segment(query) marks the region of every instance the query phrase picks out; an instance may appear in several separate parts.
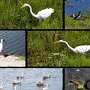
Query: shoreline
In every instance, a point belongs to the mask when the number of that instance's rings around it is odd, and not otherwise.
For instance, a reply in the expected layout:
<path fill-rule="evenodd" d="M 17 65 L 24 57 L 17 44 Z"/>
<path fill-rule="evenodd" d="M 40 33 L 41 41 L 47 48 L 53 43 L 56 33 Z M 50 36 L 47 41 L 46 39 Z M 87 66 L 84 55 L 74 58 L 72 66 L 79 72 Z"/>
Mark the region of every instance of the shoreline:
<path fill-rule="evenodd" d="M 5 57 L 2 55 L 0 55 L 0 67 L 25 67 L 25 59 L 23 58 L 20 57 L 22 56 L 16 56 L 12 55 Z"/>

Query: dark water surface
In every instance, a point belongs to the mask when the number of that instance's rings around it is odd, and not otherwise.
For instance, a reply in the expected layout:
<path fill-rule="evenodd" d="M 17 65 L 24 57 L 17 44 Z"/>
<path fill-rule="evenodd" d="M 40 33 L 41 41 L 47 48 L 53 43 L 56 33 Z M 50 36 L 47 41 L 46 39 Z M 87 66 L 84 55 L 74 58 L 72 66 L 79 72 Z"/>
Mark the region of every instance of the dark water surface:
<path fill-rule="evenodd" d="M 90 0 L 84 0 L 83 2 L 77 1 L 77 2 L 74 0 L 70 0 L 70 2 L 71 6 L 68 6 L 66 2 L 65 5 L 65 13 L 66 15 L 71 14 L 75 14 L 79 11 L 81 10 L 82 12 L 86 10 L 88 8 L 90 8 Z M 89 12 L 86 12 L 90 14 L 90 9 Z"/>
<path fill-rule="evenodd" d="M 74 90 L 74 88 L 73 84 L 69 85 L 68 84 L 71 79 L 79 79 L 84 82 L 85 82 L 89 79 L 90 81 L 90 69 L 88 68 L 79 68 L 80 71 L 77 71 L 78 68 L 66 68 L 65 71 L 65 90 Z"/>
<path fill-rule="evenodd" d="M 25 54 L 25 32 L 23 31 L 0 31 L 0 40 L 2 38 L 7 42 L 4 42 L 4 48 L 3 52 L 6 54 L 13 55 L 17 55 L 24 56 Z"/>
<path fill-rule="evenodd" d="M 37 88 L 36 81 L 40 79 L 41 79 L 43 75 L 51 74 L 51 78 L 46 80 L 44 83 L 49 85 L 48 88 L 48 90 L 62 90 L 62 84 L 63 86 L 62 81 L 63 76 L 62 73 L 62 69 L 60 68 L 0 68 L 0 83 L 3 82 L 3 84 L 4 90 L 13 90 L 13 85 L 12 83 L 14 79 L 15 81 L 16 77 L 17 76 L 22 74 L 20 73 L 25 73 L 24 78 L 21 82 L 21 83 L 22 84 L 17 86 L 17 90 L 40 90 L 40 89 L 38 86 Z"/>

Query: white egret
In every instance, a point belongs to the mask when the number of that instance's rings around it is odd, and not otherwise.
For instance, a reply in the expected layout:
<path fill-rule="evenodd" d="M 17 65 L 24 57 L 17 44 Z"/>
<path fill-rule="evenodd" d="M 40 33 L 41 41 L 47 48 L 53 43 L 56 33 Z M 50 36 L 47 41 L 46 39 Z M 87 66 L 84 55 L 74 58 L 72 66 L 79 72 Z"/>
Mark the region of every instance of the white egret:
<path fill-rule="evenodd" d="M 44 81 L 42 80 L 38 80 L 37 82 L 36 80 L 36 85 L 39 86 L 44 86 Z"/>
<path fill-rule="evenodd" d="M 68 43 L 68 42 L 61 40 L 58 41 L 54 43 L 58 43 L 62 42 L 66 44 L 70 50 L 71 50 L 76 53 L 79 53 L 84 54 L 90 50 L 90 45 L 85 45 L 77 46 L 76 48 L 72 48 Z"/>
<path fill-rule="evenodd" d="M 1 52 L 4 56 L 5 57 L 10 56 L 6 54 L 3 54 L 3 47 L 4 41 L 7 42 L 3 39 L 1 39 L 0 46 L 0 54 Z"/>
<path fill-rule="evenodd" d="M 3 90 L 3 81 L 0 85 L 0 90 Z"/>
<path fill-rule="evenodd" d="M 29 4 L 25 3 L 21 8 L 25 7 L 29 7 L 31 15 L 40 20 L 48 18 L 53 12 L 54 14 L 54 9 L 50 8 L 47 8 L 40 11 L 36 14 L 35 15 L 32 11 L 32 8 Z"/>
<path fill-rule="evenodd" d="M 51 76 L 49 73 L 48 75 L 44 75 L 43 78 L 43 80 L 50 78 Z"/>
<path fill-rule="evenodd" d="M 2 52 L 3 48 L 3 43 L 4 39 L 1 39 L 0 46 L 0 52 Z"/>

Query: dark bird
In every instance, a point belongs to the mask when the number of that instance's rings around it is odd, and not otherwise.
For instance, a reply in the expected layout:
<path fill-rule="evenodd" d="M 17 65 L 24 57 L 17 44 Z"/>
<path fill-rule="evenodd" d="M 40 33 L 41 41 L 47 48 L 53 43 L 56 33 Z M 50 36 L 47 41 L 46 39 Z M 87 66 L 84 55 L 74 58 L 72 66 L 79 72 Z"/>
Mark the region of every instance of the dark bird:
<path fill-rule="evenodd" d="M 76 20 L 83 20 L 84 18 L 84 17 L 81 13 L 81 11 L 79 11 L 78 14 L 73 14 L 69 16 Z"/>

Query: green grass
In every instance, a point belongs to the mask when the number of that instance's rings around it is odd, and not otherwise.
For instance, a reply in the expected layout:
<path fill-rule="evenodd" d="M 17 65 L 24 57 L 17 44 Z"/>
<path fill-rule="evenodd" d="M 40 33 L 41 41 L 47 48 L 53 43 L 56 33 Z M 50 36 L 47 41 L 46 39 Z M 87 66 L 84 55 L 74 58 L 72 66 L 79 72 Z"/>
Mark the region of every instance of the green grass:
<path fill-rule="evenodd" d="M 73 19 L 69 16 L 65 16 L 65 29 L 90 29 L 90 15 L 86 15 L 86 18 L 83 20 L 75 20 Z"/>
<path fill-rule="evenodd" d="M 25 61 L 25 57 L 23 56 L 17 56 L 19 57 L 15 60 L 20 61 Z"/>
<path fill-rule="evenodd" d="M 62 2 L 64 1 L 60 0 L 0 0 L 0 28 L 3 29 L 62 29 L 62 23 L 63 25 L 62 20 Z M 28 8 L 20 9 L 20 7 L 25 3 L 27 3 L 31 5 L 34 13 L 36 14 L 41 10 L 47 8 L 53 8 L 55 11 L 50 17 L 45 20 L 44 20 L 41 22 L 39 22 L 39 20 L 35 18 L 29 13 L 29 9 Z"/>
<path fill-rule="evenodd" d="M 79 67 L 86 66 L 90 66 L 90 53 L 82 54 L 84 55 L 80 54 L 76 54 L 74 53 L 69 49 L 68 48 L 64 43 L 57 44 L 55 43 L 54 42 L 60 39 L 62 39 L 68 42 L 73 48 L 80 45 L 90 45 L 90 35 L 89 31 L 55 31 L 57 32 L 53 31 L 28 31 L 28 59 L 27 63 L 28 61 L 28 65 L 29 67 L 36 66 L 53 66 L 55 67 L 60 66 L 65 67 L 63 66 L 71 67 L 69 66 Z"/>

